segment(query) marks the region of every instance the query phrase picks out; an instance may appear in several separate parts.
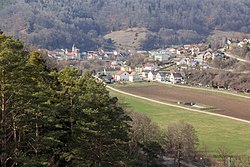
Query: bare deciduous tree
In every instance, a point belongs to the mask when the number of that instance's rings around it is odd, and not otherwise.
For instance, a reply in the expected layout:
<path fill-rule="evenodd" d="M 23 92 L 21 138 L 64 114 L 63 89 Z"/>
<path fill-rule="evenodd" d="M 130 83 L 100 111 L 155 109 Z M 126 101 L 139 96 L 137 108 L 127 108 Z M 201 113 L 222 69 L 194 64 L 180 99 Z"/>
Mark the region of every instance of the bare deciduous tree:
<path fill-rule="evenodd" d="M 152 122 L 150 118 L 143 114 L 134 112 L 132 112 L 128 114 L 132 119 L 133 120 L 131 124 L 132 128 L 131 127 L 132 134 L 131 132 L 130 150 L 130 154 L 135 156 L 136 157 L 141 161 L 143 167 L 144 166 L 158 166 L 161 162 L 163 154 L 164 138 L 164 137 L 161 130 L 159 126 L 153 122 Z"/>
<path fill-rule="evenodd" d="M 168 156 L 170 155 L 175 158 L 178 162 L 179 166 L 182 160 L 189 162 L 191 162 L 193 161 L 196 154 L 196 151 L 198 143 L 198 138 L 196 134 L 196 132 L 193 126 L 190 124 L 183 122 L 177 122 L 179 123 L 174 123 L 168 127 L 167 132 L 167 150 Z"/>

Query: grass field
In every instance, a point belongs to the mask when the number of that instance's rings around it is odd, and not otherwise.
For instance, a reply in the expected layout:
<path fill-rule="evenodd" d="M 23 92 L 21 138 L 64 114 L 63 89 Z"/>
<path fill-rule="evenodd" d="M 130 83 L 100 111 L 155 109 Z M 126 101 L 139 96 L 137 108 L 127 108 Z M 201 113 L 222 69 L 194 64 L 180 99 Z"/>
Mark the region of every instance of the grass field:
<path fill-rule="evenodd" d="M 198 136 L 200 145 L 206 144 L 210 150 L 216 154 L 219 147 L 224 146 L 229 149 L 231 154 L 245 154 L 250 155 L 250 124 L 240 122 L 223 118 L 194 112 L 167 106 L 154 103 L 118 93 L 112 91 L 111 94 L 113 96 L 117 96 L 121 102 L 129 106 L 133 111 L 138 112 L 144 113 L 150 117 L 153 121 L 157 123 L 165 130 L 170 123 L 176 122 L 181 120 L 189 123 L 193 125 L 197 131 Z"/>

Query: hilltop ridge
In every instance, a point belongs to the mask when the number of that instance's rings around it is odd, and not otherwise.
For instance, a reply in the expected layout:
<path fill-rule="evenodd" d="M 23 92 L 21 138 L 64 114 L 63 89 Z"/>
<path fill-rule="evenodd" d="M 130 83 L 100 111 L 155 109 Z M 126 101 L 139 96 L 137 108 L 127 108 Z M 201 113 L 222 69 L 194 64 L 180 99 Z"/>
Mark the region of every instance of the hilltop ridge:
<path fill-rule="evenodd" d="M 136 27 L 143 27 L 153 33 L 148 34 L 144 43 L 140 44 L 144 49 L 160 48 L 169 45 L 177 44 L 198 43 L 202 41 L 206 41 L 207 36 L 215 30 L 228 31 L 234 31 L 246 33 L 250 33 L 250 20 L 249 16 L 250 6 L 250 2 L 246 0 L 228 1 L 220 1 L 216 0 L 206 1 L 192 0 L 188 1 L 182 0 L 156 0 L 158 1 L 148 0 L 135 1 L 129 0 L 71 0 L 70 2 L 65 0 L 57 1 L 33 0 L 27 0 L 11 1 L 1 0 L 0 15 L 0 28 L 9 35 L 16 37 L 43 48 L 51 49 L 68 47 L 75 43 L 83 50 L 92 49 L 105 46 L 109 42 L 102 37 L 112 31 L 113 32 Z M 135 45 L 137 48 L 137 40 Z"/>

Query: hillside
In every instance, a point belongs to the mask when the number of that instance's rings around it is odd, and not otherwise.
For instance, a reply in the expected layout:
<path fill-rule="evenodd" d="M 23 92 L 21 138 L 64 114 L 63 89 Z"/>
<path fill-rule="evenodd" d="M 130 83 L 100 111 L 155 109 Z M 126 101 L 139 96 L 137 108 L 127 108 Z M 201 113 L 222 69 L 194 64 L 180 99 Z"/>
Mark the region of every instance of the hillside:
<path fill-rule="evenodd" d="M 115 31 L 108 34 L 103 37 L 108 40 L 108 39 L 112 39 L 112 41 L 116 47 L 123 49 L 134 49 L 139 48 L 146 39 L 146 35 L 147 36 L 149 32 L 147 29 L 143 28 L 130 28 L 126 30 Z"/>
<path fill-rule="evenodd" d="M 223 47 L 225 45 L 226 39 L 229 39 L 233 41 L 240 41 L 246 38 L 248 39 L 250 38 L 250 34 L 248 33 L 239 32 L 233 31 L 226 31 L 214 30 L 214 32 L 213 30 L 207 38 L 207 41 L 210 43 L 212 48 L 221 47 Z"/>
<path fill-rule="evenodd" d="M 148 40 L 141 44 L 141 48 L 148 49 L 174 44 L 197 43 L 201 41 L 206 41 L 206 37 L 215 30 L 230 31 L 236 31 L 246 33 L 250 33 L 250 20 L 249 16 L 250 6 L 250 1 L 246 0 L 234 0 L 226 1 L 214 0 L 208 1 L 192 0 L 188 1 L 184 0 L 156 0 L 142 0 L 138 1 L 128 0 L 73 0 L 69 1 L 65 0 L 56 1 L 40 0 L 26 0 L 12 1 L 0 0 L 0 27 L 4 32 L 17 38 L 21 38 L 32 44 L 49 49 L 70 47 L 73 42 L 83 50 L 94 49 L 105 45 L 108 41 L 104 40 L 103 36 L 111 32 L 123 30 L 135 27 L 143 27 L 154 33 L 146 36 Z"/>

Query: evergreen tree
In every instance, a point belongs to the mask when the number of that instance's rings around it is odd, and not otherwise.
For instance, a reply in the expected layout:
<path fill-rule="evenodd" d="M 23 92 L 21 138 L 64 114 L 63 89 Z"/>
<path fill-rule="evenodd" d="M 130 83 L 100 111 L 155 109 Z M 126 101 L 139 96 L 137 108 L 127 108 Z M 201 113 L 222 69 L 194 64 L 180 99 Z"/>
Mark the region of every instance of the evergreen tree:
<path fill-rule="evenodd" d="M 54 79 L 50 74 L 50 70 L 45 64 L 45 62 L 41 56 L 38 52 L 33 52 L 30 56 L 28 60 L 27 64 L 30 70 L 25 72 L 29 73 L 33 83 L 32 89 L 30 90 L 31 96 L 29 107 L 20 119 L 20 125 L 26 128 L 21 132 L 23 133 L 22 137 L 20 141 L 21 148 L 19 149 L 18 156 L 16 160 L 21 164 L 28 166 L 42 166 L 50 164 L 49 160 L 54 155 L 50 152 L 59 145 L 63 144 L 59 142 L 56 139 L 57 134 L 55 134 L 56 129 L 54 125 L 55 125 L 55 107 L 50 102 L 53 97 L 53 88 L 55 88 L 50 86 L 53 85 Z"/>
<path fill-rule="evenodd" d="M 65 151 L 59 153 L 65 156 L 62 161 L 67 161 L 75 165 L 80 166 L 83 164 L 86 166 L 118 166 L 124 164 L 123 160 L 127 158 L 128 152 L 127 153 L 128 145 L 128 131 L 129 127 L 127 123 L 130 119 L 125 114 L 122 108 L 117 105 L 117 99 L 110 97 L 108 92 L 103 84 L 98 82 L 89 74 L 82 76 L 79 75 L 77 70 L 67 68 L 59 72 L 58 79 L 61 85 L 61 89 L 60 93 L 64 95 L 60 99 L 61 110 L 60 113 L 62 124 L 65 134 L 62 140 L 67 143 L 67 147 L 62 148 Z"/>
<path fill-rule="evenodd" d="M 1 108 L 2 113 L 1 116 L 1 143 L 1 164 L 3 167 L 15 164 L 16 153 L 19 148 L 19 142 L 21 134 L 20 131 L 23 128 L 19 126 L 19 120 L 29 107 L 32 97 L 31 99 L 32 94 L 30 93 L 32 88 L 33 82 L 28 72 L 29 70 L 27 62 L 29 56 L 28 52 L 23 50 L 23 45 L 19 40 L 14 40 L 10 37 L 4 35 L 0 35 L 0 74 Z"/>
<path fill-rule="evenodd" d="M 120 166 L 126 163 L 126 159 L 128 158 L 128 154 L 129 128 L 128 121 L 130 121 L 130 117 L 125 114 L 123 109 L 117 104 L 117 98 L 111 98 L 103 83 L 98 82 L 89 74 L 84 75 L 85 80 L 83 88 L 85 88 L 85 94 L 83 97 L 85 104 L 83 112 L 85 115 L 85 120 L 87 127 L 87 131 L 85 130 L 83 131 L 86 137 L 87 143 L 82 147 L 87 150 L 86 159 L 94 166 Z"/>

